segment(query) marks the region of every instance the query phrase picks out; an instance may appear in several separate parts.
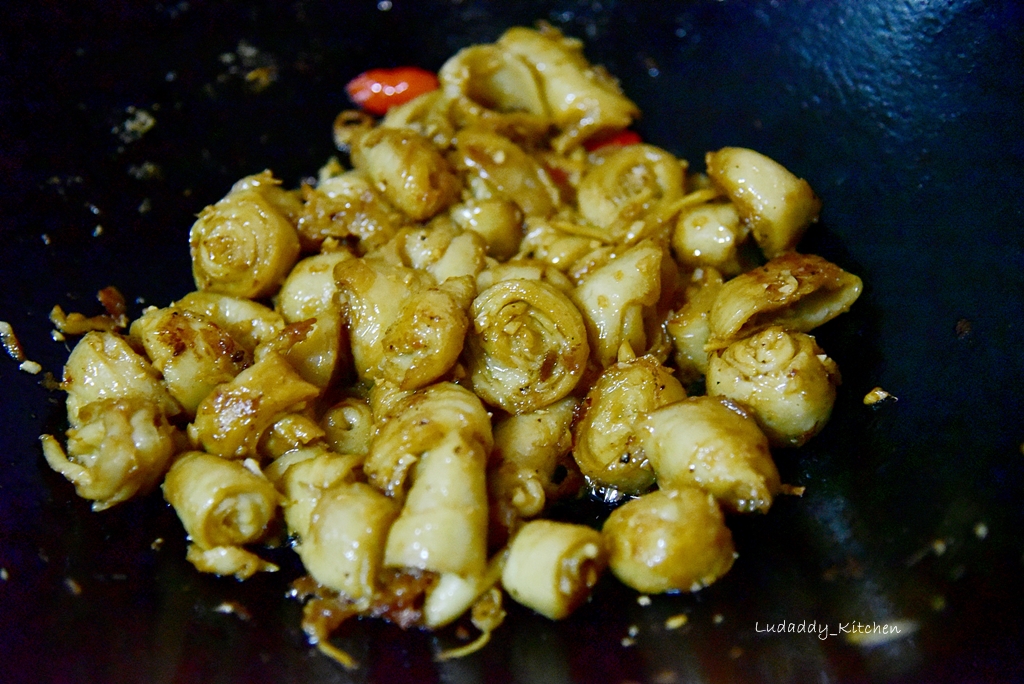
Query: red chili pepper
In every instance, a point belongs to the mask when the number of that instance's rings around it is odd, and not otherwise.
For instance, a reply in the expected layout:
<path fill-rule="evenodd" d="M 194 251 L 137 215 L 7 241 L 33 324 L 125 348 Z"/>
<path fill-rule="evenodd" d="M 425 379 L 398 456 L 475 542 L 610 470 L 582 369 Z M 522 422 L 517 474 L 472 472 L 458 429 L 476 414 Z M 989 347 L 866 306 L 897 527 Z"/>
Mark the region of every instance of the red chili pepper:
<path fill-rule="evenodd" d="M 642 139 L 638 133 L 628 130 L 620 130 L 589 139 L 584 144 L 585 149 L 591 152 L 604 147 L 613 145 L 620 146 L 624 146 L 641 143 Z"/>
<path fill-rule="evenodd" d="M 545 165 L 546 170 L 554 183 L 559 186 L 563 186 L 567 185 L 569 176 L 567 172 L 561 168 Z"/>
<path fill-rule="evenodd" d="M 383 115 L 392 107 L 405 103 L 422 94 L 435 90 L 440 86 L 435 73 L 416 67 L 399 67 L 391 69 L 371 69 L 359 75 L 345 86 L 346 91 L 351 99 L 363 110 L 375 115 Z"/>

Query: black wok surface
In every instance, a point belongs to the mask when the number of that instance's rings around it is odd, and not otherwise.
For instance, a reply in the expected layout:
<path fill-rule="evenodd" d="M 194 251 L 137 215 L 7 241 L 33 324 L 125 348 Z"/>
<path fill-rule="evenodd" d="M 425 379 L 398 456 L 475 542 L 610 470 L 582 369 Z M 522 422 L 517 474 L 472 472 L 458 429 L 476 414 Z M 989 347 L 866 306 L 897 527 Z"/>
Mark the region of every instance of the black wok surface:
<path fill-rule="evenodd" d="M 184 533 L 158 493 L 96 515 L 42 459 L 37 434 L 63 429 L 63 397 L 0 356 L 0 682 L 795 682 L 1006 681 L 1022 677 L 1024 384 L 1024 10 L 1013 0 L 897 1 L 491 2 L 127 2 L 85 3 L 6 3 L 0 42 L 0 318 L 13 324 L 28 357 L 58 376 L 69 349 L 50 339 L 49 308 L 99 313 L 95 291 L 117 285 L 137 316 L 144 304 L 166 304 L 192 288 L 186 238 L 194 215 L 242 176 L 269 168 L 293 187 L 332 155 L 331 120 L 347 103 L 341 86 L 366 67 L 413 64 L 435 69 L 462 45 L 493 40 L 508 26 L 544 19 L 587 41 L 587 55 L 610 69 L 645 112 L 637 131 L 701 169 L 704 151 L 731 144 L 756 148 L 808 179 L 825 203 L 822 219 L 801 245 L 862 276 L 867 288 L 852 312 L 818 330 L 819 342 L 839 363 L 845 377 L 831 425 L 804 449 L 776 454 L 785 481 L 808 488 L 803 498 L 781 498 L 767 516 L 731 521 L 740 557 L 726 578 L 696 595 L 655 597 L 647 607 L 609 577 L 574 617 L 556 625 L 514 606 L 490 647 L 461 661 L 435 663 L 433 653 L 452 641 L 369 621 L 346 625 L 337 638 L 364 666 L 349 674 L 308 646 L 299 628 L 300 606 L 284 594 L 301 569 L 288 549 L 272 552 L 284 569 L 244 582 L 197 574 L 184 559 Z M 902 638 L 873 648 L 850 644 L 839 632 L 858 623 L 903 626 Z M 899 399 L 869 408 L 860 399 L 878 385 Z M 810 625 L 812 633 L 768 633 L 779 622 Z M 688 624 L 666 630 L 665 619 L 683 612 Z M 261 67 L 268 83 L 245 78 Z M 245 611 L 218 612 L 226 600 Z"/>

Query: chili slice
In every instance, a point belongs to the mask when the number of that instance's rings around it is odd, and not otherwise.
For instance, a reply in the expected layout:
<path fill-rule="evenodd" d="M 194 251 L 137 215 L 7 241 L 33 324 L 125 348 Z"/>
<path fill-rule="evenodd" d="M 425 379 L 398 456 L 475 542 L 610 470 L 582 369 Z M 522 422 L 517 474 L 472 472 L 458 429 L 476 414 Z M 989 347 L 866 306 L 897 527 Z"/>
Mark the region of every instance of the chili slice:
<path fill-rule="evenodd" d="M 630 130 L 616 131 L 587 140 L 584 144 L 585 149 L 591 152 L 604 147 L 613 145 L 620 146 L 624 146 L 641 143 L 642 140 L 639 134 Z"/>
<path fill-rule="evenodd" d="M 371 69 L 361 74 L 349 82 L 344 88 L 353 102 L 365 111 L 375 115 L 384 115 L 392 107 L 405 103 L 422 94 L 435 90 L 440 86 L 435 73 L 416 67 L 400 67 L 391 69 Z"/>

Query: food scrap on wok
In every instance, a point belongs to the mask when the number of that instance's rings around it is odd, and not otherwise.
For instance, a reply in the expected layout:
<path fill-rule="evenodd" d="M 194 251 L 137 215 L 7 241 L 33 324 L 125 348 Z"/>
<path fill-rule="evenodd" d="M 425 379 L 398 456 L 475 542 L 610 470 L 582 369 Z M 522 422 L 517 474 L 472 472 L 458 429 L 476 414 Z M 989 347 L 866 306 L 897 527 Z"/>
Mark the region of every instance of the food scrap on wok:
<path fill-rule="evenodd" d="M 696 592 L 726 574 L 737 556 L 727 522 L 735 513 L 766 513 L 783 486 L 770 450 L 802 445 L 824 427 L 835 400 L 839 369 L 809 332 L 850 308 L 861 291 L 861 279 L 820 257 L 795 251 L 821 205 L 808 183 L 754 150 L 730 147 L 707 153 L 704 174 L 628 129 L 641 112 L 605 70 L 586 61 L 581 42 L 544 26 L 510 29 L 494 43 L 463 48 L 433 76 L 416 69 L 367 72 L 348 87 L 353 99 L 370 107 L 339 114 L 333 136 L 350 165 L 331 158 L 314 184 L 286 190 L 269 169 L 239 180 L 222 200 L 202 210 L 189 235 L 196 290 L 163 308 L 150 307 L 135 322 L 87 327 L 63 370 L 70 428 L 64 441 L 43 435 L 45 460 L 100 511 L 159 486 L 189 535 L 188 560 L 200 571 L 245 578 L 278 568 L 259 555 L 274 520 L 281 518 L 308 574 L 295 583 L 293 594 L 306 601 L 304 627 L 319 648 L 349 667 L 356 664 L 328 638 L 349 617 L 379 617 L 403 626 L 438 630 L 468 615 L 480 636 L 446 657 L 478 649 L 503 620 L 506 596 L 551 619 L 563 619 L 584 602 L 605 570 L 639 592 Z M 619 503 L 600 529 L 545 518 L 553 502 L 591 495 Z"/>

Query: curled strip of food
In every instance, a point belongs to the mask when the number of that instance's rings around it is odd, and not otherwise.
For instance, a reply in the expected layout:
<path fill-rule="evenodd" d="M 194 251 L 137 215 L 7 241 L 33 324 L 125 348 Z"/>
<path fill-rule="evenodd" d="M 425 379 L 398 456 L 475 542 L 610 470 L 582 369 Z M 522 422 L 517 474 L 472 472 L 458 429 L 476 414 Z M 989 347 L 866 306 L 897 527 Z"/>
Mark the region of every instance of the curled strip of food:
<path fill-rule="evenodd" d="M 652 314 L 661 294 L 662 262 L 666 255 L 663 247 L 651 240 L 645 240 L 585 276 L 572 295 L 583 314 L 590 345 L 595 359 L 604 368 L 615 362 L 619 349 L 623 343 L 628 343 L 636 354 L 641 354 L 647 350 L 647 319 Z"/>
<path fill-rule="evenodd" d="M 291 451 L 301 449 L 318 443 L 324 438 L 326 433 L 312 417 L 303 413 L 291 413 L 283 416 L 274 422 L 262 437 L 258 448 L 260 455 L 275 459 Z"/>
<path fill-rule="evenodd" d="M 438 89 L 420 95 L 408 102 L 392 107 L 380 122 L 382 127 L 412 129 L 429 140 L 441 150 L 450 146 L 455 134 L 455 128 L 449 116 L 452 103 L 442 90 Z"/>
<path fill-rule="evenodd" d="M 708 367 L 708 353 L 705 348 L 710 337 L 710 312 L 723 282 L 722 274 L 711 267 L 694 270 L 691 281 L 686 288 L 686 300 L 682 307 L 667 319 L 665 329 L 671 340 L 674 352 L 673 356 L 680 381 L 685 383 L 694 382 L 706 374 Z"/>
<path fill-rule="evenodd" d="M 540 260 L 564 272 L 569 272 L 574 264 L 602 246 L 606 237 L 600 229 L 581 230 L 581 226 L 565 221 L 547 221 L 527 218 L 526 223 L 526 232 L 515 260 Z"/>
<path fill-rule="evenodd" d="M 101 399 L 80 408 L 76 427 L 68 430 L 67 454 L 52 435 L 42 435 L 43 452 L 49 466 L 73 483 L 79 496 L 93 500 L 92 510 L 100 511 L 152 489 L 162 478 L 179 446 L 181 434 L 167 420 L 156 404 L 136 397 L 122 399 Z"/>
<path fill-rule="evenodd" d="M 504 33 L 496 43 L 500 48 L 525 60 L 539 76 L 545 100 L 560 134 L 551 143 L 560 154 L 603 132 L 627 128 L 640 113 L 638 107 L 622 94 L 617 81 L 602 67 L 590 65 L 583 53 L 582 41 L 564 36 L 556 29 L 549 27 L 538 30 L 521 27 L 513 27 Z"/>
<path fill-rule="evenodd" d="M 641 422 L 638 428 L 644 450 L 654 469 L 659 487 L 670 489 L 697 486 L 709 492 L 726 508 L 739 512 L 766 512 L 781 487 L 779 475 L 770 453 L 768 441 L 752 416 L 729 400 L 718 397 L 696 396 L 652 411 Z"/>
<path fill-rule="evenodd" d="M 473 393 L 454 383 L 439 383 L 398 398 L 389 412 L 390 417 L 380 426 L 371 446 L 364 468 L 371 483 L 389 496 L 401 499 L 407 490 L 410 470 L 424 455 L 437 446 L 446 435 L 454 433 L 471 447 L 463 451 L 474 452 L 479 449 L 488 455 L 493 445 L 493 439 L 490 418 L 480 401 Z"/>
<path fill-rule="evenodd" d="M 219 384 L 230 381 L 251 362 L 249 355 L 227 332 L 201 315 L 171 307 L 150 310 L 131 325 L 131 336 L 140 342 L 156 369 L 160 371 L 170 394 L 183 406 L 188 415 L 194 415 L 199 403 Z"/>
<path fill-rule="evenodd" d="M 808 334 L 788 332 L 778 327 L 771 327 L 711 355 L 707 379 L 708 394 L 729 397 L 750 410 L 773 446 L 800 446 L 822 429 L 829 419 L 835 399 L 839 376 L 838 367 Z"/>
<path fill-rule="evenodd" d="M 335 453 L 319 444 L 292 450 L 278 457 L 265 469 L 264 474 L 282 495 L 285 521 L 290 534 L 298 535 L 300 541 L 308 536 L 314 509 L 325 492 L 335 487 L 356 482 L 363 459 L 357 455 Z"/>
<path fill-rule="evenodd" d="M 568 395 L 583 376 L 589 354 L 587 331 L 580 313 L 564 293 L 541 281 L 514 279 L 499 282 L 478 295 L 471 308 L 472 328 L 468 336 L 467 359 L 473 390 L 487 402 L 511 413 L 529 412 L 550 404 Z"/>
<path fill-rule="evenodd" d="M 301 336 L 287 343 L 280 351 L 303 379 L 324 390 L 337 378 L 351 370 L 350 343 L 340 310 L 325 310 L 315 317 L 289 325 L 288 328 L 300 328 L 302 332 Z"/>
<path fill-rule="evenodd" d="M 465 129 L 456 134 L 455 149 L 451 154 L 454 166 L 467 177 L 466 182 L 478 200 L 496 198 L 504 199 L 516 203 L 526 216 L 546 217 L 554 211 L 558 202 L 558 192 L 547 173 L 538 162 L 512 141 L 502 135 L 474 129 Z"/>
<path fill-rule="evenodd" d="M 164 496 L 174 509 L 194 544 L 202 554 L 195 556 L 202 559 L 208 550 L 222 556 L 226 553 L 217 551 L 220 547 L 237 547 L 261 540 L 276 513 L 280 498 L 273 486 L 265 477 L 252 472 L 239 462 L 225 459 L 203 452 L 194 451 L 184 454 L 176 460 L 168 472 L 163 485 Z M 249 565 L 244 564 L 230 574 L 244 571 Z"/>
<path fill-rule="evenodd" d="M 652 216 L 658 217 L 682 197 L 685 183 L 684 169 L 679 160 L 666 151 L 648 144 L 636 144 L 627 146 L 617 146 L 603 156 L 600 163 L 593 166 L 580 182 L 577 199 L 580 213 L 594 225 L 606 229 L 613 241 L 622 241 L 631 230 L 631 224 Z"/>
<path fill-rule="evenodd" d="M 397 318 L 387 329 L 382 339 L 383 355 L 381 366 L 383 377 L 403 390 L 418 389 L 437 380 L 454 366 L 461 353 L 469 323 L 465 308 L 451 295 L 442 288 L 433 288 L 415 293 L 408 298 Z"/>
<path fill-rule="evenodd" d="M 470 283 L 486 266 L 486 244 L 482 236 L 473 231 L 463 231 L 453 236 L 447 245 L 441 258 L 426 267 L 427 272 L 431 274 L 437 282 L 443 285 L 453 280 L 469 278 Z"/>
<path fill-rule="evenodd" d="M 380 428 L 406 406 L 407 400 L 414 395 L 417 390 L 402 390 L 392 383 L 385 380 L 375 381 L 367 393 L 366 397 L 373 419 Z"/>
<path fill-rule="evenodd" d="M 285 326 L 284 318 L 278 313 L 264 305 L 247 299 L 206 291 L 196 291 L 188 294 L 173 304 L 174 308 L 203 316 L 228 333 L 232 339 L 248 352 L 252 353 L 262 343 L 278 335 Z"/>
<path fill-rule="evenodd" d="M 687 268 L 713 267 L 729 277 L 737 275 L 748 267 L 739 250 L 749 232 L 749 227 L 741 221 L 735 205 L 730 202 L 712 202 L 699 205 L 681 214 L 675 224 L 672 234 L 672 248 L 680 264 Z"/>
<path fill-rule="evenodd" d="M 486 460 L 493 444 L 490 420 L 479 399 L 466 389 L 451 383 L 440 383 L 410 394 L 375 438 L 364 468 L 372 484 L 389 495 L 401 499 L 407 480 L 411 480 L 401 514 L 392 527 L 387 541 L 385 564 L 391 567 L 408 567 L 444 573 L 452 572 L 466 576 L 482 573 L 486 558 L 487 524 Z"/>
<path fill-rule="evenodd" d="M 723 576 L 732 566 L 735 556 L 732 535 L 725 523 L 722 511 L 711 495 L 695 487 L 686 487 L 678 489 L 659 489 L 627 502 L 612 512 L 603 525 L 602 534 L 609 556 L 609 568 L 620 581 L 638 591 L 654 594 L 677 591 L 697 591 Z"/>
<path fill-rule="evenodd" d="M 849 310 L 862 291 L 862 280 L 819 256 L 790 252 L 771 260 L 763 266 L 744 273 L 726 282 L 719 292 L 710 312 L 711 337 L 708 343 L 709 349 L 717 349 L 773 325 L 800 332 L 807 332 Z"/>
<path fill-rule="evenodd" d="M 105 399 L 138 399 L 154 404 L 158 412 L 174 418 L 182 409 L 160 381 L 158 372 L 119 335 L 114 333 L 92 331 L 82 337 L 73 349 L 64 367 L 62 387 L 67 393 L 66 402 L 69 420 L 72 427 L 79 427 L 83 422 L 79 415 L 83 407 Z"/>
<path fill-rule="evenodd" d="M 462 230 L 446 216 L 436 218 L 426 227 L 405 229 L 399 232 L 382 248 L 371 254 L 372 257 L 385 260 L 392 264 L 410 267 L 418 271 L 429 273 L 438 284 L 449 279 L 470 276 L 474 277 L 485 267 L 486 247 L 483 237 L 474 232 Z"/>
<path fill-rule="evenodd" d="M 342 261 L 336 267 L 334 273 L 346 311 L 353 357 L 355 368 L 361 380 L 368 380 L 377 377 L 384 352 L 382 340 L 387 330 L 400 315 L 404 304 L 411 293 L 434 285 L 434 280 L 429 275 L 416 270 L 377 259 L 360 258 Z"/>
<path fill-rule="evenodd" d="M 448 59 L 440 70 L 438 75 L 445 97 L 451 101 L 451 116 L 459 128 L 471 127 L 493 131 L 517 140 L 535 141 L 545 134 L 551 123 L 546 102 L 536 74 L 523 59 L 492 44 L 467 46 Z"/>
<path fill-rule="evenodd" d="M 582 415 L 574 430 L 573 455 L 582 472 L 597 486 L 614 488 L 628 494 L 638 494 L 650 488 L 654 481 L 654 472 L 641 447 L 641 435 L 635 432 L 639 419 L 652 410 L 684 399 L 687 393 L 669 370 L 650 357 L 641 357 L 629 362 L 620 362 L 605 369 L 589 392 L 582 406 Z"/>
<path fill-rule="evenodd" d="M 442 573 L 452 573 L 468 576 L 482 573 L 486 561 L 488 512 L 485 470 L 487 454 L 475 443 L 456 432 L 448 432 L 430 449 L 422 453 L 413 469 L 411 486 L 400 515 L 390 530 L 385 551 L 385 565 L 393 567 L 410 567 Z"/>
<path fill-rule="evenodd" d="M 234 184 L 229 192 L 255 191 L 262 197 L 294 226 L 302 210 L 302 199 L 300 190 L 287 190 L 281 186 L 281 181 L 275 178 L 270 170 L 265 170 L 259 173 L 242 178 Z"/>
<path fill-rule="evenodd" d="M 496 424 L 494 430 L 494 448 L 488 474 L 488 481 L 492 510 L 492 521 L 499 525 L 499 530 L 506 533 L 515 529 L 520 521 L 535 517 L 541 513 L 549 501 L 572 495 L 579 491 L 581 479 L 570 452 L 572 444 L 572 425 L 577 402 L 573 397 L 567 397 L 544 408 L 531 412 L 507 417 Z"/>
<path fill-rule="evenodd" d="M 295 226 L 258 189 L 246 187 L 232 191 L 217 203 L 204 209 L 190 231 L 190 246 L 194 278 L 197 288 L 246 298 L 262 298 L 274 293 L 298 258 L 300 246 Z"/>
<path fill-rule="evenodd" d="M 342 314 L 338 299 L 339 290 L 334 277 L 334 268 L 338 263 L 353 258 L 349 252 L 342 250 L 318 254 L 301 260 L 286 278 L 276 299 L 276 307 L 288 324 L 313 319 L 307 336 L 290 347 L 286 355 L 304 379 L 324 389 L 349 361 L 349 341 L 342 324 Z"/>
<path fill-rule="evenodd" d="M 320 393 L 319 388 L 303 380 L 287 361 L 278 354 L 271 352 L 230 381 L 219 386 L 200 403 L 195 419 L 188 429 L 190 439 L 212 454 L 229 458 L 242 458 L 255 455 L 257 446 L 264 432 L 283 414 L 300 410 Z"/>
<path fill-rule="evenodd" d="M 482 292 L 500 281 L 518 279 L 543 281 L 568 294 L 575 288 L 574 283 L 563 273 L 555 267 L 545 262 L 534 259 L 517 259 L 502 263 L 492 264 L 477 276 L 477 290 Z"/>
<path fill-rule="evenodd" d="M 475 604 L 481 597 L 498 583 L 507 557 L 507 552 L 502 550 L 489 560 L 485 570 L 481 575 L 465 576 L 454 573 L 445 573 L 440 575 L 436 584 L 428 590 L 423 607 L 423 625 L 429 629 L 438 629 L 456 620 Z"/>
<path fill-rule="evenodd" d="M 198 571 L 224 576 L 233 575 L 239 580 L 244 580 L 249 578 L 257 572 L 275 572 L 279 570 L 278 566 L 261 558 L 255 554 L 239 546 L 220 546 L 209 549 L 205 549 L 195 544 L 191 544 L 187 547 L 186 558 Z"/>
<path fill-rule="evenodd" d="M 328 238 L 343 240 L 354 239 L 358 253 L 364 253 L 378 247 L 392 237 L 408 220 L 399 210 L 393 207 L 384 199 L 364 172 L 353 170 L 324 179 L 314 187 L 304 186 L 303 193 L 305 204 L 296 224 L 303 246 L 308 249 L 319 249 Z"/>
<path fill-rule="evenodd" d="M 334 276 L 335 265 L 354 257 L 346 249 L 313 255 L 300 260 L 287 276 L 276 298 L 276 308 L 286 322 L 292 323 L 317 316 L 326 311 L 338 308 L 337 296 L 338 289 Z"/>
<path fill-rule="evenodd" d="M 333 450 L 342 454 L 367 454 L 375 431 L 374 417 L 369 405 L 365 400 L 354 397 L 345 397 L 325 411 L 320 420 L 327 441 Z"/>
<path fill-rule="evenodd" d="M 516 203 L 510 200 L 498 198 L 480 200 L 472 200 L 456 206 L 450 212 L 451 218 L 461 229 L 472 231 L 480 235 L 486 243 L 488 255 L 499 260 L 509 259 L 517 252 L 522 238 L 523 212 Z"/>
<path fill-rule="evenodd" d="M 723 189 L 738 209 L 741 217 L 751 227 L 755 239 L 766 256 L 771 259 L 795 248 L 808 226 L 818 218 L 821 203 L 806 181 L 797 177 L 779 163 L 764 155 L 746 148 L 727 147 L 706 154 L 707 171 L 712 181 Z"/>
<path fill-rule="evenodd" d="M 367 175 L 388 201 L 412 219 L 418 221 L 426 220 L 445 209 L 457 199 L 461 183 L 442 155 L 428 140 L 414 130 L 378 127 L 357 138 L 350 154 L 355 167 Z"/>
<path fill-rule="evenodd" d="M 601 533 L 587 526 L 548 520 L 532 520 L 524 525 L 513 539 L 502 575 L 502 584 L 513 599 L 552 620 L 559 620 L 568 616 L 585 601 L 607 565 L 607 555 Z"/>
<path fill-rule="evenodd" d="M 378 574 L 383 563 L 384 549 L 389 530 L 399 513 L 399 504 L 365 483 L 354 482 L 335 486 L 321 495 L 311 513 L 308 530 L 295 548 L 306 569 L 321 584 L 337 591 L 353 601 L 371 598 L 376 587 Z"/>

